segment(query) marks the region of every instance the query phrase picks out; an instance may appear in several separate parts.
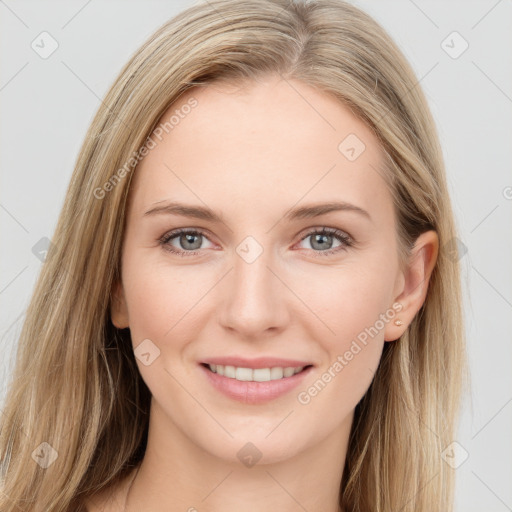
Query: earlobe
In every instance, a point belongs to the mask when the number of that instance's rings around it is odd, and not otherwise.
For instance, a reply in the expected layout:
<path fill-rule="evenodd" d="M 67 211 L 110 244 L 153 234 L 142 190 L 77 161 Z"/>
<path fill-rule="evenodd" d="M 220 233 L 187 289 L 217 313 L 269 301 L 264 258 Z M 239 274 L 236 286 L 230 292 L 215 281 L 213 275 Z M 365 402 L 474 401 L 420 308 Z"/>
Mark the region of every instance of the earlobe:
<path fill-rule="evenodd" d="M 392 341 L 396 340 L 403 334 L 422 306 L 426 298 L 428 289 L 429 281 L 437 260 L 439 245 L 438 237 L 435 231 L 431 230 L 421 234 L 416 241 L 412 249 L 407 267 L 403 273 L 404 282 L 403 289 L 399 296 L 395 298 L 395 303 L 400 303 L 402 308 L 396 315 L 395 319 L 386 326 L 385 335 L 385 341 Z"/>
<path fill-rule="evenodd" d="M 111 301 L 110 307 L 111 311 L 111 319 L 112 323 L 115 327 L 119 329 L 123 329 L 129 327 L 128 311 L 124 294 L 122 283 L 118 281 L 119 282 L 114 283 L 112 290 Z"/>

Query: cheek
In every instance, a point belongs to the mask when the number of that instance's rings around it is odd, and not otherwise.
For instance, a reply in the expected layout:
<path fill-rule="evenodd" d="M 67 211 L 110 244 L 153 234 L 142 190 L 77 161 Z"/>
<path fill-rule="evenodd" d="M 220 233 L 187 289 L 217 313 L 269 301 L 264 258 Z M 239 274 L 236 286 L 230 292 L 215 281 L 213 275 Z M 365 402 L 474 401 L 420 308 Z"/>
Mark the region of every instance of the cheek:
<path fill-rule="evenodd" d="M 380 331 L 378 336 L 383 337 L 384 331 L 380 315 L 386 313 L 392 305 L 392 295 L 395 276 L 395 263 L 389 259 L 375 257 L 348 263 L 342 267 L 319 273 L 306 279 L 305 274 L 295 287 L 299 295 L 306 298 L 305 303 L 317 316 L 314 326 L 317 330 L 317 338 L 321 329 L 324 334 L 323 339 L 327 342 L 331 349 L 343 350 L 347 344 L 360 333 L 375 326 Z"/>
<path fill-rule="evenodd" d="M 194 359 L 194 342 L 200 338 L 206 324 L 215 312 L 215 307 L 208 292 L 214 287 L 220 277 L 207 266 L 188 266 L 170 263 L 155 251 L 135 251 L 124 261 L 123 280 L 128 308 L 131 338 L 140 374 L 153 394 L 165 401 L 171 388 L 180 397 L 180 389 L 176 382 L 186 382 L 194 368 L 189 362 Z M 152 354 L 149 365 L 139 354 L 148 354 Z"/>
<path fill-rule="evenodd" d="M 177 394 L 180 390 L 172 376 L 183 382 L 186 378 L 187 366 L 180 361 L 187 355 L 187 346 L 195 339 L 199 337 L 207 301 L 201 300 L 214 283 L 210 283 L 205 271 L 185 270 L 183 266 L 172 266 L 161 260 L 156 261 L 142 251 L 140 255 L 129 256 L 124 260 L 123 281 L 128 310 L 131 338 L 140 374 L 153 394 L 160 397 L 168 395 L 170 389 L 174 389 Z M 149 364 L 141 355 L 149 353 Z"/>
<path fill-rule="evenodd" d="M 337 339 L 344 342 L 355 338 L 361 333 L 371 328 L 376 328 L 379 332 L 378 336 L 373 329 L 374 337 L 384 336 L 383 324 L 378 318 L 389 309 L 390 285 L 380 271 L 379 276 L 369 272 L 362 275 L 352 274 L 345 279 L 333 302 L 339 304 L 338 313 L 331 312 Z"/>
<path fill-rule="evenodd" d="M 316 285 L 309 299 L 318 306 L 324 304 L 317 314 L 330 330 L 322 329 L 326 334 L 320 338 L 319 322 L 316 322 L 316 341 L 323 346 L 325 357 L 320 368 L 299 389 L 296 398 L 304 418 L 313 424 L 311 428 L 320 437 L 346 420 L 369 388 L 380 360 L 384 343 L 384 329 L 387 322 L 391 321 L 393 312 L 389 300 L 391 296 L 391 272 L 369 266 L 362 270 L 352 269 L 346 272 L 340 272 L 337 278 L 325 283 L 324 293 L 320 293 Z"/>
<path fill-rule="evenodd" d="M 141 254 L 126 258 L 123 279 L 128 310 L 132 338 L 135 345 L 138 337 L 153 337 L 160 341 L 183 324 L 190 323 L 189 313 L 193 313 L 194 306 L 200 299 L 207 289 L 204 272 L 194 272 L 188 271 L 182 266 L 173 266 L 166 264 L 165 260 L 152 258 L 152 254 L 145 255 L 141 250 Z"/>

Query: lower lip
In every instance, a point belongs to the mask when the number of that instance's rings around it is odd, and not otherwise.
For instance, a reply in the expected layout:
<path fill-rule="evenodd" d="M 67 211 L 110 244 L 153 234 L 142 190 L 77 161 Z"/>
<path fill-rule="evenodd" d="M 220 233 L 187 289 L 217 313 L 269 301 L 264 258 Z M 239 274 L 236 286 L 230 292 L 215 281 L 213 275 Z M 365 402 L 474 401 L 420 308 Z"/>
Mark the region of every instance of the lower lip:
<path fill-rule="evenodd" d="M 243 381 L 239 381 L 235 379 L 222 376 L 214 372 L 200 364 L 200 367 L 213 386 L 222 393 L 232 399 L 248 404 L 257 404 L 264 403 L 277 398 L 289 392 L 299 384 L 308 373 L 314 368 L 311 366 L 296 374 L 290 377 L 265 382 Z"/>

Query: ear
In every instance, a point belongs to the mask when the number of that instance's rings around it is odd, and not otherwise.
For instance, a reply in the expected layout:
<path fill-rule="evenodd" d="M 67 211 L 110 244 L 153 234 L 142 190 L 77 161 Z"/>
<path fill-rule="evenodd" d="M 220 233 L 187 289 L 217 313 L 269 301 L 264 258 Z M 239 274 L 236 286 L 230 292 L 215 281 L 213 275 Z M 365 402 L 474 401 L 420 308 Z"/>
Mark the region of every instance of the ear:
<path fill-rule="evenodd" d="M 110 307 L 111 311 L 111 320 L 114 326 L 120 329 L 129 327 L 129 322 L 128 311 L 123 287 L 121 281 L 116 281 L 113 286 L 112 290 L 112 294 Z"/>
<path fill-rule="evenodd" d="M 408 326 L 422 306 L 426 298 L 429 281 L 437 259 L 439 247 L 439 240 L 436 232 L 431 230 L 421 234 L 417 239 L 413 247 L 406 267 L 402 273 L 401 278 L 403 285 L 399 293 L 395 299 L 395 303 L 400 303 L 403 307 L 395 316 L 393 320 L 388 323 L 385 330 L 385 341 L 393 341 L 399 338 L 406 330 Z M 402 325 L 397 326 L 394 321 L 399 319 L 402 323 Z"/>

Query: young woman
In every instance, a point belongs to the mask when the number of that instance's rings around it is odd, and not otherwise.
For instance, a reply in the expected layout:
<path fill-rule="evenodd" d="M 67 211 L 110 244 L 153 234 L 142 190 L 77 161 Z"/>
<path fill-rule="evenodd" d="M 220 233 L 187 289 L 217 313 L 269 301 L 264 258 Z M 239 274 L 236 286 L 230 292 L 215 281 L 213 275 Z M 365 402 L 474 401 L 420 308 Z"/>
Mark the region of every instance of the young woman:
<path fill-rule="evenodd" d="M 455 433 L 465 360 L 458 263 L 448 249 L 456 234 L 439 143 L 426 100 L 407 61 L 383 29 L 364 12 L 339 0 L 214 0 L 189 8 L 161 27 L 136 53 L 117 78 L 94 119 L 79 156 L 49 252 L 34 293 L 21 335 L 15 371 L 1 421 L 2 511 L 221 511 L 425 512 L 453 510 L 453 470 L 442 458 Z"/>

